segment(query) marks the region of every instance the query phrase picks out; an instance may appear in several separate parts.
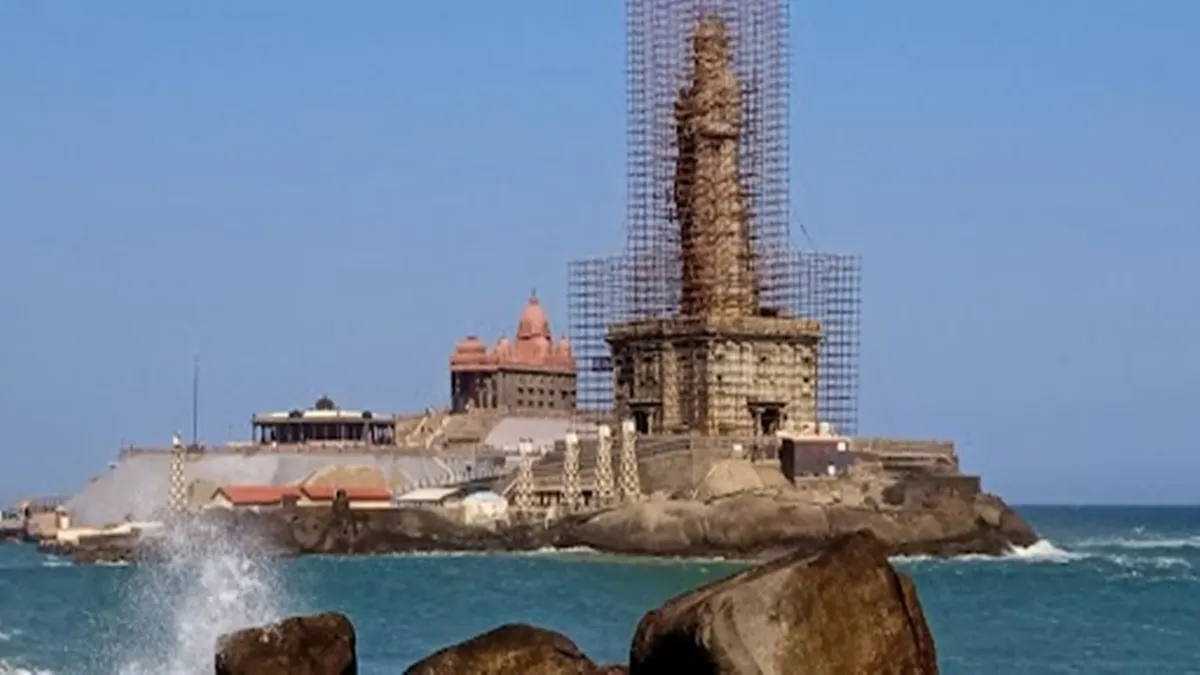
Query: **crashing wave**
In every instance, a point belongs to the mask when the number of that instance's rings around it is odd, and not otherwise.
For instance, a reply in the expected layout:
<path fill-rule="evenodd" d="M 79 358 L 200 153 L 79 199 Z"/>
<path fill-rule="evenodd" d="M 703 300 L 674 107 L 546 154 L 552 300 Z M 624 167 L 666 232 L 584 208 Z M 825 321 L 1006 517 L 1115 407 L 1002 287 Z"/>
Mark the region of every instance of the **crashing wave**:
<path fill-rule="evenodd" d="M 196 521 L 176 528 L 166 535 L 165 548 L 167 559 L 164 565 L 137 566 L 131 580 L 131 603 L 138 613 L 132 634 L 140 636 L 131 661 L 126 662 L 117 669 L 121 675 L 197 675 L 212 672 L 212 649 L 219 636 L 246 627 L 274 622 L 282 616 L 277 606 L 281 595 L 276 571 L 268 555 L 256 549 L 252 542 L 236 537 L 212 524 Z"/>

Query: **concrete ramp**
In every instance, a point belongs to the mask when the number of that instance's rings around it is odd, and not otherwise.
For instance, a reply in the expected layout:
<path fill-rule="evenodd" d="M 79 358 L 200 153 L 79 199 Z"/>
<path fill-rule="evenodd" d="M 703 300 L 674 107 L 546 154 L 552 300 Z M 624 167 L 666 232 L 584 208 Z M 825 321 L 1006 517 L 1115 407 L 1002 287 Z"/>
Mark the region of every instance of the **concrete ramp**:
<path fill-rule="evenodd" d="M 431 458 L 409 455 L 365 453 L 328 454 L 238 453 L 216 452 L 192 457 L 185 464 L 185 482 L 189 484 L 199 480 L 216 485 L 237 484 L 281 485 L 296 484 L 317 472 L 335 466 L 363 466 L 376 469 L 395 489 L 404 490 L 422 486 L 439 486 L 465 482 L 478 472 L 470 458 L 437 461 Z M 129 455 L 119 460 L 115 467 L 98 476 L 65 504 L 77 526 L 97 527 L 130 519 L 149 521 L 168 506 L 170 455 L 165 452 L 149 452 Z"/>
<path fill-rule="evenodd" d="M 484 445 L 512 452 L 517 450 L 518 443 L 523 439 L 531 439 L 535 448 L 552 447 L 555 441 L 563 439 L 571 425 L 571 420 L 563 418 L 507 417 L 494 426 L 484 440 Z"/>

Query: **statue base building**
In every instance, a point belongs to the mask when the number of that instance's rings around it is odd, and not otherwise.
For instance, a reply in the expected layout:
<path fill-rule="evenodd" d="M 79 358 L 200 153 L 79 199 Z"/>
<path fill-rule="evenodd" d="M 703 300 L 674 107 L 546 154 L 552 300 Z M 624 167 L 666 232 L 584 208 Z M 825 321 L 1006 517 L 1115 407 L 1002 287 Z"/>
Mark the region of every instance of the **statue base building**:
<path fill-rule="evenodd" d="M 781 429 L 816 423 L 817 350 L 822 334 L 818 321 L 775 316 L 709 316 L 632 321 L 612 326 L 606 338 L 611 350 L 614 382 L 614 411 L 619 418 L 633 420 L 638 434 L 691 434 L 747 437 L 772 435 Z"/>

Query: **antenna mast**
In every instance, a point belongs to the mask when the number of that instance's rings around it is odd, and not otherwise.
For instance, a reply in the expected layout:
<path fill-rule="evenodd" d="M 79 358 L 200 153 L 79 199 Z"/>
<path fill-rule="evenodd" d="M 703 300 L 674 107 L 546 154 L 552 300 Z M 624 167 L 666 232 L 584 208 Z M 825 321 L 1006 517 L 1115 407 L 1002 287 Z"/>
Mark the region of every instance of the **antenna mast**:
<path fill-rule="evenodd" d="M 193 448 L 198 447 L 198 406 L 199 384 L 199 357 L 198 354 L 193 357 L 192 399 L 192 444 Z"/>

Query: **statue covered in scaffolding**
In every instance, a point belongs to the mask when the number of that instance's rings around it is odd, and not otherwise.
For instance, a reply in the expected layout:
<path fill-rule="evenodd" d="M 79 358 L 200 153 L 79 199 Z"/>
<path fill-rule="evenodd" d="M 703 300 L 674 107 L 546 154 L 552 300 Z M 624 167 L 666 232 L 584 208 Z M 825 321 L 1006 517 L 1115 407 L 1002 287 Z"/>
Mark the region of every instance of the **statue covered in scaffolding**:
<path fill-rule="evenodd" d="M 661 262 L 678 270 L 678 306 L 610 326 L 606 338 L 612 354 L 614 412 L 621 418 L 632 419 L 637 433 L 653 435 L 690 435 L 740 437 L 772 436 L 784 426 L 816 422 L 817 347 L 823 335 L 819 321 L 797 318 L 791 308 L 765 304 L 761 296 L 762 281 L 777 282 L 778 270 L 759 270 L 762 263 L 777 259 L 780 252 L 762 250 L 775 240 L 752 228 L 756 215 L 745 190 L 758 167 L 741 159 L 747 142 L 751 153 L 762 152 L 744 130 L 746 93 L 738 77 L 749 71 L 738 71 L 726 16 L 702 13 L 694 22 L 687 41 L 691 66 L 687 82 L 674 101 L 673 211 L 667 224 L 678 228 L 678 260 Z"/>
<path fill-rule="evenodd" d="M 683 265 L 680 310 L 681 316 L 746 316 L 757 312 L 757 286 L 744 197 L 739 180 L 739 147 L 742 119 L 741 89 L 731 62 L 731 53 L 724 20 L 710 16 L 700 21 L 693 36 L 693 66 L 691 86 L 681 92 L 675 106 L 678 157 L 676 165 L 674 198 Z"/>

